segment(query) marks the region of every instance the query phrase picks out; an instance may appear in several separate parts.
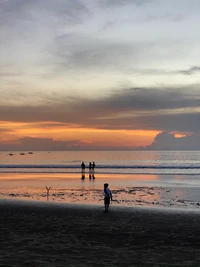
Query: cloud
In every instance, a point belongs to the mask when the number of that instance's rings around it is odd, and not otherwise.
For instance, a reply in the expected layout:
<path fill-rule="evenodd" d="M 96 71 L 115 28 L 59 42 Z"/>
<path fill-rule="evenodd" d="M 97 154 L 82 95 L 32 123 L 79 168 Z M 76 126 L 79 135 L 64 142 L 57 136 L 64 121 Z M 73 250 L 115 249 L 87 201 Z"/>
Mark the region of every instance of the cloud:
<path fill-rule="evenodd" d="M 188 94 L 188 87 L 175 89 L 169 88 L 143 88 L 138 87 L 138 88 L 123 89 L 114 93 L 101 104 L 104 105 L 109 106 L 115 109 L 119 108 L 128 110 L 132 109 L 137 111 L 138 110 L 149 111 L 161 109 L 172 109 L 191 107 L 198 107 L 198 99 L 194 99 L 190 96 L 192 96 L 192 91 Z M 200 98 L 200 92 L 199 95 Z"/>
<path fill-rule="evenodd" d="M 79 140 L 61 141 L 57 141 L 50 138 L 37 138 L 29 137 L 25 137 L 15 140 L 14 140 L 8 143 L 2 142 L 0 140 L 0 148 L 1 152 L 3 150 L 8 151 L 10 150 L 15 151 L 26 150 L 41 151 L 66 150 L 73 150 L 77 149 L 82 145 L 84 144 L 84 141 Z"/>
<path fill-rule="evenodd" d="M 120 70 L 127 69 L 127 64 L 129 64 L 131 60 L 129 55 L 137 57 L 139 50 L 135 45 L 126 43 L 113 43 L 113 41 L 105 40 L 99 40 L 91 37 L 87 37 L 79 35 L 75 35 L 71 36 L 63 36 L 62 39 L 58 38 L 57 42 L 57 48 L 55 52 L 59 60 L 57 66 L 64 71 L 76 69 L 77 70 L 82 70 L 83 72 L 90 71 L 107 69 L 111 71 L 115 70 Z M 142 44 L 140 50 L 143 46 Z M 84 67 L 87 66 L 87 68 Z"/>
<path fill-rule="evenodd" d="M 180 73 L 186 75 L 193 75 L 199 73 L 200 73 L 200 66 L 194 66 L 186 70 L 181 70 Z"/>
<path fill-rule="evenodd" d="M 200 95 L 199 85 L 195 85 L 190 87 L 181 87 L 177 89 L 171 88 L 158 88 L 154 87 L 150 88 L 132 88 L 117 90 L 106 96 L 98 99 L 94 98 L 85 98 L 84 94 L 71 98 L 67 94 L 47 95 L 43 95 L 43 98 L 31 105 L 24 102 L 19 105 L 7 105 L 2 103 L 0 107 L 1 120 L 4 121 L 42 123 L 42 122 L 51 123 L 58 123 L 55 127 L 59 127 L 59 123 L 67 127 L 87 128 L 106 129 L 122 129 L 133 130 L 138 129 L 147 130 L 158 130 L 190 132 L 196 132 L 200 131 L 199 121 L 200 117 L 199 103 Z"/>
<path fill-rule="evenodd" d="M 26 1 L 22 0 L 9 0 L 0 2 L 0 23 L 1 45 L 0 57 L 1 59 L 1 69 L 3 74 L 7 73 L 11 76 L 15 77 L 18 70 L 21 74 L 23 80 L 35 76 L 44 76 L 51 73 L 52 68 L 56 65 L 58 60 L 56 55 L 53 53 L 55 45 L 54 42 L 57 36 L 69 31 L 73 31 L 76 25 L 82 25 L 83 22 L 89 18 L 90 12 L 84 3 L 79 0 L 71 1 L 59 0 L 55 1 L 51 0 L 30 0 Z"/>
<path fill-rule="evenodd" d="M 14 72 L 10 71 L 0 71 L 0 77 L 11 77 L 15 76 L 13 77 L 17 76 L 21 76 L 23 73 L 20 71 L 12 71 Z"/>
<path fill-rule="evenodd" d="M 69 1 L 71 0 L 57 0 L 56 2 L 52 0 L 27 0 L 29 1 L 23 0 L 8 0 L 0 2 L 1 8 L 1 21 L 5 23 L 12 22 L 16 20 L 21 21 L 25 20 L 27 21 L 34 21 L 36 18 L 40 20 L 42 19 L 46 26 L 51 19 L 58 24 L 63 18 L 66 22 L 77 23 L 81 23 L 83 18 L 87 15 L 89 15 L 89 11 L 83 1 L 79 0 Z M 55 21 L 55 18 L 59 20 Z M 48 19 L 48 21 L 44 20 Z M 8 17 L 6 16 L 11 15 Z"/>
<path fill-rule="evenodd" d="M 165 62 L 171 65 L 170 59 L 182 60 L 184 52 L 187 62 L 187 42 L 183 44 L 182 35 L 185 39 L 188 31 L 181 32 L 175 27 L 168 31 L 169 25 L 164 22 L 165 31 L 159 23 L 155 24 L 145 23 L 145 19 L 159 20 L 166 17 L 171 19 L 177 16 L 176 10 L 172 9 L 170 4 L 164 4 L 160 1 L 148 0 L 96 0 L 92 1 L 78 0 L 9 0 L 0 2 L 0 27 L 1 41 L 0 62 L 2 70 L 0 74 L 4 79 L 2 83 L 10 89 L 13 77 L 17 87 L 21 83 L 30 84 L 37 89 L 41 86 L 43 90 L 47 90 L 53 80 L 56 88 L 66 83 L 73 83 L 74 79 L 85 79 L 83 84 L 91 80 L 91 76 L 95 76 L 97 85 L 101 80 L 102 75 L 115 76 L 111 82 L 116 84 L 119 74 L 126 79 L 134 79 L 131 75 L 137 75 L 133 70 L 153 67 L 148 73 L 158 76 L 163 74 L 157 70 L 160 66 L 165 70 L 165 66 L 161 66 L 160 62 Z M 148 5 L 149 9 L 143 9 L 138 7 Z M 179 44 L 176 46 L 177 40 L 180 34 Z M 143 70 L 140 74 L 149 74 Z M 194 51 L 195 57 L 198 58 L 198 54 Z M 90 79 L 84 78 L 86 73 Z M 189 43 L 189 48 L 194 47 Z M 181 10 L 179 15 L 185 12 Z M 142 22 L 139 26 L 136 22 Z M 45 84 L 41 85 L 41 79 Z M 142 80 L 138 78 L 139 74 L 135 79 Z M 115 8 L 114 12 L 110 11 Z"/>
<path fill-rule="evenodd" d="M 128 5 L 136 5 L 134 6 L 139 7 L 154 1 L 156 0 L 99 0 L 99 4 L 100 6 L 105 8 L 106 6 L 106 8 L 113 7 L 120 7 Z"/>
<path fill-rule="evenodd" d="M 120 147 L 103 145 L 99 146 L 100 145 L 94 145 L 91 141 L 85 140 L 79 140 L 61 141 L 57 141 L 53 139 L 49 138 L 38 138 L 28 137 L 28 136 L 23 138 L 7 141 L 8 142 L 0 140 L 0 151 L 64 151 L 95 150 L 127 150 L 127 146 L 120 146 Z"/>
<path fill-rule="evenodd" d="M 200 148 L 200 133 L 195 133 L 188 135 L 182 136 L 184 137 L 178 137 L 180 138 L 175 137 L 175 134 L 168 132 L 162 132 L 157 135 L 151 145 L 150 145 L 144 148 L 146 149 L 155 150 L 199 150 Z"/>

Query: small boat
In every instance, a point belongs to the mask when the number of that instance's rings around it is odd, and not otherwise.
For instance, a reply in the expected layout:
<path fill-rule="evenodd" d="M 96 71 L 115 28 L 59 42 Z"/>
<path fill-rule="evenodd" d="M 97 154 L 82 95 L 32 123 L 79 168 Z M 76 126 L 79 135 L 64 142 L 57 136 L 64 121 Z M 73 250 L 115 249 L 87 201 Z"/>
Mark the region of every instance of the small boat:
<path fill-rule="evenodd" d="M 33 152 L 28 152 L 28 154 L 33 154 Z"/>
<path fill-rule="evenodd" d="M 9 153 L 10 156 L 13 156 L 13 153 Z"/>
<path fill-rule="evenodd" d="M 20 155 L 25 155 L 25 153 L 20 153 Z"/>

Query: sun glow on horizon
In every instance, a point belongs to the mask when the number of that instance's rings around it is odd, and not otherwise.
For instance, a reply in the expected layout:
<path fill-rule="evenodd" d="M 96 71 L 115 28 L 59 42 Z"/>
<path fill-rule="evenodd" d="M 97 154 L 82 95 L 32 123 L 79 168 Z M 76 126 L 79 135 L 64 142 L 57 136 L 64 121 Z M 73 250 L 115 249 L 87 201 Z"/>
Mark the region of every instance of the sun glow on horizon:
<path fill-rule="evenodd" d="M 1 138 L 1 143 L 15 144 L 19 142 L 18 140 L 25 138 L 35 138 L 47 140 L 47 139 L 51 139 L 54 141 L 66 141 L 79 142 L 82 146 L 93 147 L 128 147 L 126 148 L 149 145 L 152 142 L 154 138 L 159 132 L 152 130 L 127 130 L 121 129 L 115 130 L 91 128 L 82 127 L 82 126 L 73 124 L 69 125 L 57 122 L 37 122 L 31 123 L 11 122 L 6 121 L 0 122 Z"/>

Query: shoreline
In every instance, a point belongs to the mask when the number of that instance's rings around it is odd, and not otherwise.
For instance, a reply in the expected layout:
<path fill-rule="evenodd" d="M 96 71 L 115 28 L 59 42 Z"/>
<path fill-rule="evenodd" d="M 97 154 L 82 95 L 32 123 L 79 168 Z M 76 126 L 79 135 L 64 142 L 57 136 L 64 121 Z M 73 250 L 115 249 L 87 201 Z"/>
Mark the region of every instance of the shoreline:
<path fill-rule="evenodd" d="M 152 208 L 160 207 L 162 209 L 169 208 L 195 210 L 200 211 L 199 190 L 195 188 L 193 189 L 158 187 L 141 186 L 139 187 L 131 186 L 133 187 L 122 187 L 112 186 L 113 201 L 111 203 L 112 206 L 119 206 L 134 207 L 136 206 Z M 93 182 L 83 185 L 79 184 L 72 187 L 67 183 L 61 185 L 55 184 L 55 187 L 48 183 L 48 188 L 51 187 L 49 195 L 46 188 L 46 184 L 43 180 L 40 184 L 36 184 L 29 186 L 24 184 L 15 186 L 12 182 L 9 187 L 1 187 L 0 196 L 0 201 L 3 200 L 19 201 L 20 200 L 33 202 L 36 201 L 58 203 L 63 203 L 88 204 L 101 205 L 104 199 L 102 187 L 94 185 Z"/>
<path fill-rule="evenodd" d="M 150 207 L 154 208 L 159 207 L 162 209 L 169 208 L 195 210 L 199 211 L 200 209 L 199 186 L 195 185 L 199 183 L 198 178 L 192 187 L 188 186 L 188 182 L 185 180 L 165 180 L 163 183 L 162 179 L 158 180 L 159 176 L 140 176 L 128 174 L 129 175 L 117 175 L 95 177 L 97 179 L 89 179 L 88 177 L 83 180 L 76 174 L 69 174 L 69 173 L 61 175 L 56 173 L 49 177 L 49 174 L 20 174 L 18 173 L 13 176 L 9 174 L 4 175 L 0 175 L 0 199 L 24 200 L 37 201 L 49 201 L 57 203 L 65 203 L 67 202 L 81 204 L 97 204 L 101 205 L 103 202 L 103 183 L 109 183 L 113 196 L 112 206 L 124 206 L 131 207 L 133 206 Z M 48 193 L 46 188 L 51 188 Z"/>
<path fill-rule="evenodd" d="M 29 207 L 45 209 L 45 208 L 50 209 L 57 209 L 61 210 L 68 209 L 77 209 L 100 211 L 100 212 L 104 210 L 104 204 L 103 199 L 101 203 L 81 203 L 69 202 L 47 201 L 38 200 L 16 199 L 6 198 L 4 199 L 0 199 L 0 208 L 9 206 L 16 207 L 23 207 L 27 208 Z M 179 214 L 177 213 L 186 214 L 195 214 L 200 217 L 200 214 L 199 209 L 192 208 L 176 207 L 151 206 L 131 205 L 133 206 L 121 205 L 114 205 L 111 203 L 109 208 L 109 212 L 120 212 L 133 213 L 138 211 L 141 212 L 147 212 L 163 214 Z"/>

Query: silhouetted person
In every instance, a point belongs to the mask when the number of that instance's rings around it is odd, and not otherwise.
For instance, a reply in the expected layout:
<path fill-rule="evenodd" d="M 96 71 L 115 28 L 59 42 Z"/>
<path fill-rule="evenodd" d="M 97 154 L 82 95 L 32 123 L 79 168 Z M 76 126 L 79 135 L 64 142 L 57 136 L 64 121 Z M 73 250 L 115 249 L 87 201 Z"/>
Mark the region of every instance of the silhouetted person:
<path fill-rule="evenodd" d="M 92 177 L 90 173 L 89 176 L 90 181 Z"/>
<path fill-rule="evenodd" d="M 95 166 L 96 166 L 94 161 L 92 164 L 92 168 L 94 171 Z"/>
<path fill-rule="evenodd" d="M 84 180 L 85 178 L 85 174 L 82 174 L 82 175 L 81 179 Z"/>
<path fill-rule="evenodd" d="M 103 212 L 108 212 L 108 210 L 110 203 L 110 198 L 112 201 L 112 194 L 109 188 L 108 187 L 108 183 L 105 183 L 104 186 L 104 201 L 105 211 Z"/>
<path fill-rule="evenodd" d="M 94 177 L 96 176 L 92 175 L 93 180 L 96 178 Z"/>
<path fill-rule="evenodd" d="M 91 171 L 92 167 L 92 163 L 90 161 L 89 166 L 89 173 Z"/>
<path fill-rule="evenodd" d="M 83 161 L 81 165 L 82 171 L 83 172 L 85 172 L 85 163 Z"/>

